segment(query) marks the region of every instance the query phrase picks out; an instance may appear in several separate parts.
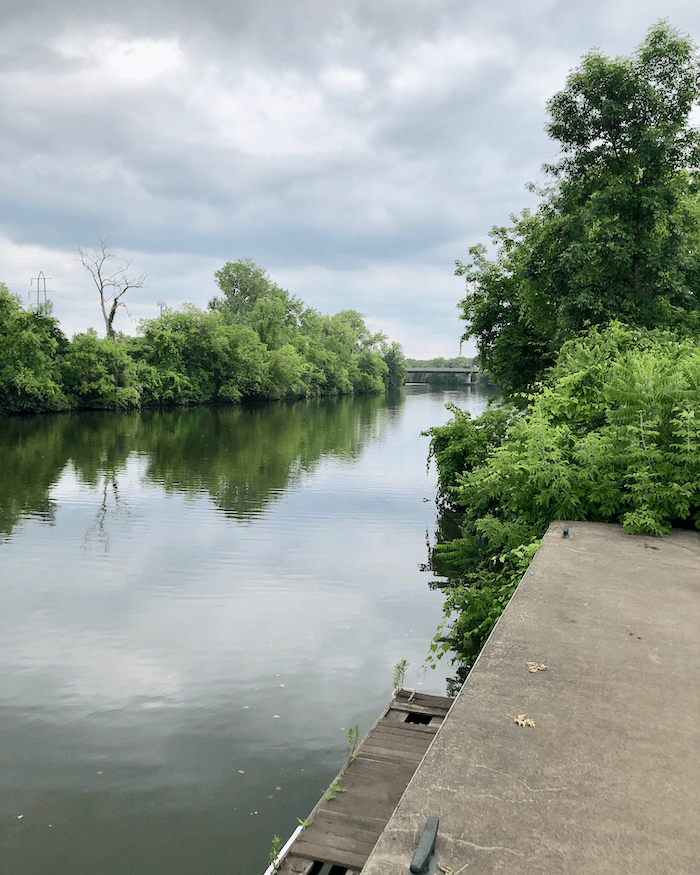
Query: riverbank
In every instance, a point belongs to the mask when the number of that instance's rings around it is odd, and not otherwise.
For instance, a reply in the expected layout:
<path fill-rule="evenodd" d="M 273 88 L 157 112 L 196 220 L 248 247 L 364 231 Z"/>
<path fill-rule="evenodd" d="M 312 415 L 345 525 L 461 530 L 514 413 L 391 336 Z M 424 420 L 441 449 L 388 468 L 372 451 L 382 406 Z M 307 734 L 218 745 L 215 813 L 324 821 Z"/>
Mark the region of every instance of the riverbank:
<path fill-rule="evenodd" d="M 349 309 L 328 317 L 296 302 L 287 317 L 277 310 L 260 321 L 248 314 L 231 312 L 220 299 L 215 309 L 206 311 L 188 304 L 178 311 L 166 309 L 158 318 L 140 322 L 138 338 L 110 333 L 102 340 L 92 328 L 68 340 L 48 306 L 29 310 L 0 282 L 0 414 L 54 412 L 67 410 L 164 408 L 177 405 L 228 404 L 246 400 L 271 400 L 376 393 L 401 386 L 405 375 L 401 348 L 380 333 L 370 333 L 361 314 Z"/>
<path fill-rule="evenodd" d="M 437 462 L 441 497 L 459 512 L 459 528 L 440 540 L 433 552 L 432 565 L 456 583 L 446 590 L 446 622 L 433 644 L 433 653 L 452 645 L 469 664 L 473 662 L 539 546 L 539 541 L 553 520 L 564 518 L 621 524 L 626 532 L 662 536 L 673 528 L 697 530 L 700 519 L 700 345 L 697 338 L 656 330 L 644 331 L 615 322 L 565 343 L 547 379 L 526 396 L 506 397 L 477 420 L 455 407 L 449 424 L 431 429 L 431 454 Z"/>

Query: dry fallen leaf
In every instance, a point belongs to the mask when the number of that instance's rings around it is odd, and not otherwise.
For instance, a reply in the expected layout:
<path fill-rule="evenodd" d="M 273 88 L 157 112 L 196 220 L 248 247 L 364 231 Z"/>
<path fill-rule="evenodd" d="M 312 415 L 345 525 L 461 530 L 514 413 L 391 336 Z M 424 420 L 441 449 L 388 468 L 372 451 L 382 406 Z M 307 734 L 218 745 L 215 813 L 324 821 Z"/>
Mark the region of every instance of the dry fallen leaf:
<path fill-rule="evenodd" d="M 547 666 L 543 663 L 531 662 L 527 662 L 528 671 L 534 673 L 538 671 L 546 670 Z"/>
<path fill-rule="evenodd" d="M 526 716 L 526 714 L 521 714 L 516 717 L 518 718 L 513 718 L 515 723 L 519 726 L 524 727 L 530 727 L 534 728 L 536 725 L 534 721 Z"/>

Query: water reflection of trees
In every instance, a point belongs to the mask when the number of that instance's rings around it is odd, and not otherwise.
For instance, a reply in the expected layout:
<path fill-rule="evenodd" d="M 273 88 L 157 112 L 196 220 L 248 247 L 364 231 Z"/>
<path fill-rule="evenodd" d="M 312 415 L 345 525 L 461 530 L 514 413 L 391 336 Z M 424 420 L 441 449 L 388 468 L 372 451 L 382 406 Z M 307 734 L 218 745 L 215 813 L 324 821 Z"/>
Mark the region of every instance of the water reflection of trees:
<path fill-rule="evenodd" d="M 15 525 L 27 515 L 33 515 L 51 523 L 54 519 L 56 506 L 48 493 L 69 460 L 69 454 L 65 451 L 55 417 L 32 416 L 3 419 L 0 426 L 0 537 L 11 533 Z"/>
<path fill-rule="evenodd" d="M 100 501 L 94 517 L 94 523 L 87 529 L 83 543 L 83 549 L 87 550 L 96 544 L 102 547 L 105 553 L 110 552 L 109 520 L 119 516 L 132 516 L 132 512 L 128 501 L 124 499 L 120 491 L 118 471 L 114 470 L 105 470 L 102 476 L 102 484 L 100 492 Z"/>
<path fill-rule="evenodd" d="M 367 441 L 380 438 L 387 425 L 386 418 L 377 415 L 381 409 L 398 404 L 397 397 L 363 396 L 355 398 L 323 399 L 247 407 L 181 409 L 122 414 L 96 413 L 6 419 L 0 431 L 0 534 L 8 535 L 25 516 L 38 516 L 52 524 L 57 506 L 49 493 L 67 467 L 73 467 L 78 481 L 101 490 L 95 525 L 87 533 L 103 539 L 108 497 L 117 487 L 117 476 L 133 453 L 146 457 L 146 479 L 171 493 L 208 494 L 225 513 L 241 518 L 253 517 L 329 455 L 349 459 L 358 457 Z"/>
<path fill-rule="evenodd" d="M 444 592 L 452 587 L 460 586 L 464 582 L 453 576 L 451 564 L 445 561 L 440 552 L 435 549 L 436 545 L 451 542 L 462 535 L 461 527 L 462 515 L 453 505 L 439 500 L 437 507 L 436 525 L 432 544 L 428 532 L 426 538 L 427 562 L 421 565 L 421 570 L 432 573 L 433 577 L 429 582 L 430 589 Z M 472 667 L 473 661 L 459 650 L 458 642 L 450 636 L 449 624 L 443 630 L 440 640 L 450 642 L 451 649 L 441 657 L 445 660 L 449 659 L 455 676 L 446 678 L 446 694 L 451 697 L 456 696 L 464 683 Z"/>

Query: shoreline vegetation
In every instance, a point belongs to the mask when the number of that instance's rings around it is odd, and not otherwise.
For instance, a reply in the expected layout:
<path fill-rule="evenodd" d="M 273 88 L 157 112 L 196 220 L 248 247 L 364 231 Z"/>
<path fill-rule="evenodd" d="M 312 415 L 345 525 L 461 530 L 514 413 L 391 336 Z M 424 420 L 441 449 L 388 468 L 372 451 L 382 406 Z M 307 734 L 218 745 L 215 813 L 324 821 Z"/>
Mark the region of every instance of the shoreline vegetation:
<path fill-rule="evenodd" d="M 0 415 L 103 409 L 121 410 L 162 407 L 236 403 L 245 400 L 279 400 L 382 392 L 402 385 L 405 377 L 405 360 L 400 344 L 389 342 L 383 333 L 371 333 L 358 311 L 346 310 L 332 316 L 321 314 L 275 284 L 264 269 L 247 260 L 227 264 L 215 274 L 222 295 L 211 300 L 206 310 L 187 303 L 180 310 L 165 309 L 157 319 L 141 320 L 136 338 L 117 333 L 100 340 L 94 328 L 77 334 L 69 341 L 46 305 L 29 310 L 0 282 Z"/>
<path fill-rule="evenodd" d="M 556 519 L 621 523 L 625 532 L 663 536 L 673 527 L 700 529 L 700 131 L 688 123 L 692 108 L 700 102 L 700 60 L 694 43 L 662 21 L 650 28 L 645 40 L 630 57 L 609 59 L 593 49 L 569 75 L 566 87 L 548 102 L 548 133 L 561 147 L 560 162 L 543 167 L 549 185 L 533 189 L 543 198 L 538 210 L 511 217 L 511 226 L 492 229 L 495 257 L 481 244 L 470 249 L 471 261 L 457 264 L 456 273 L 466 278 L 466 295 L 459 305 L 467 327 L 463 339 L 476 338 L 479 360 L 503 393 L 478 419 L 452 406 L 453 419 L 427 432 L 439 479 L 439 526 L 429 563 L 437 574 L 446 578 L 444 620 L 431 645 L 428 666 L 452 648 L 460 677 L 464 679 L 534 556 L 550 523 Z"/>

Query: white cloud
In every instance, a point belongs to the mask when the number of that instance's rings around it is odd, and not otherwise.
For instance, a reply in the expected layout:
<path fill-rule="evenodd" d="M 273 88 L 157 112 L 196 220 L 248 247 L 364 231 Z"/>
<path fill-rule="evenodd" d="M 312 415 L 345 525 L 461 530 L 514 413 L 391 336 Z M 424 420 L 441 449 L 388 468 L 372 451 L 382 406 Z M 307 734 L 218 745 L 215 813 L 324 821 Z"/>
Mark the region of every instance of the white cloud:
<path fill-rule="evenodd" d="M 361 127 L 342 117 L 335 108 L 326 101 L 324 92 L 312 78 L 293 71 L 249 70 L 230 72 L 219 65 L 206 71 L 203 85 L 196 89 L 196 99 L 189 105 L 193 114 L 202 120 L 201 139 L 208 138 L 217 144 L 255 157 L 288 156 L 318 156 L 366 151 L 366 137 Z"/>
<path fill-rule="evenodd" d="M 576 54 L 552 47 L 543 47 L 534 50 L 521 57 L 517 72 L 506 91 L 506 96 L 513 101 L 527 101 L 544 108 L 547 101 L 558 91 L 564 88 L 569 71 L 579 63 L 580 59 Z"/>
<path fill-rule="evenodd" d="M 426 97 L 442 97 L 454 89 L 468 83 L 485 67 L 497 65 L 502 69 L 508 69 L 515 61 L 516 49 L 504 35 L 465 32 L 451 35 L 445 35 L 433 42 L 422 42 L 409 48 L 403 47 L 391 57 L 390 89 L 398 100 L 413 100 Z"/>
<path fill-rule="evenodd" d="M 362 93 L 367 87 L 367 76 L 362 70 L 339 66 L 331 65 L 322 71 L 320 78 L 322 85 L 331 92 L 339 94 L 355 94 Z"/>
<path fill-rule="evenodd" d="M 127 80 L 142 81 L 148 80 L 179 66 L 181 62 L 181 54 L 178 45 L 171 41 L 137 40 L 132 42 L 98 46 L 98 50 L 103 52 L 105 62 L 110 67 L 122 78 Z"/>
<path fill-rule="evenodd" d="M 65 58 L 82 62 L 82 71 L 90 67 L 106 70 L 114 74 L 116 79 L 128 82 L 144 82 L 155 78 L 167 71 L 171 71 L 182 64 L 182 53 L 176 40 L 161 40 L 146 38 L 95 37 L 94 33 L 81 28 L 81 31 L 62 35 L 54 41 L 54 47 Z"/>

